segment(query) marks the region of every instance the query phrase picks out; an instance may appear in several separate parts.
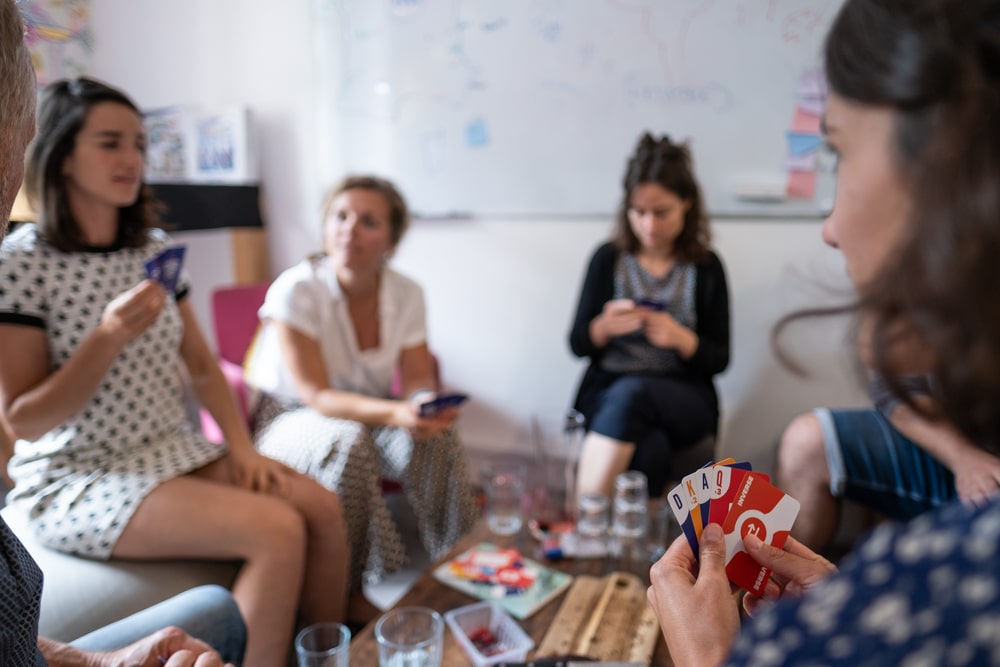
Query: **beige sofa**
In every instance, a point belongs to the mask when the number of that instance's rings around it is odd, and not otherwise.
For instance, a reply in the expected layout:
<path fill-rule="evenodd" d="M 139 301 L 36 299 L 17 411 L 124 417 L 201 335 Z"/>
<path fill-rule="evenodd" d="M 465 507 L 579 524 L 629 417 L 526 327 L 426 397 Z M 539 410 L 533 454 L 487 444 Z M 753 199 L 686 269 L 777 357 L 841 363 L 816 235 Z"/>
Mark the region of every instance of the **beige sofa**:
<path fill-rule="evenodd" d="M 0 515 L 25 545 L 45 574 L 40 616 L 39 633 L 43 636 L 67 642 L 190 588 L 204 584 L 217 584 L 229 588 L 233 583 L 239 564 L 235 562 L 187 561 L 129 561 L 125 560 L 97 561 L 61 553 L 44 547 L 35 540 L 21 513 L 5 506 Z"/>

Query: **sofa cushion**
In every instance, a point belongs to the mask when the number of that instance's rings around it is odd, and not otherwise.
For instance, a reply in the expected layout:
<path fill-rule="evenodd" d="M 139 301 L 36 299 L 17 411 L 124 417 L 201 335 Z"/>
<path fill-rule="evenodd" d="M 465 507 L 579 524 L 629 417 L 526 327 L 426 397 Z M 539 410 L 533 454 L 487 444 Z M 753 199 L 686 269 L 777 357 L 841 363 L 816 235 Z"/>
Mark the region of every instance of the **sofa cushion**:
<path fill-rule="evenodd" d="M 191 588 L 205 584 L 216 584 L 230 589 L 239 567 L 239 562 L 201 561 L 186 560 L 154 561 L 120 560 L 100 561 L 83 558 L 48 549 L 36 541 L 22 513 L 8 506 L 0 514 L 35 559 L 44 574 L 44 580 L 39 627 L 39 635 L 60 641 L 67 642 Z"/>

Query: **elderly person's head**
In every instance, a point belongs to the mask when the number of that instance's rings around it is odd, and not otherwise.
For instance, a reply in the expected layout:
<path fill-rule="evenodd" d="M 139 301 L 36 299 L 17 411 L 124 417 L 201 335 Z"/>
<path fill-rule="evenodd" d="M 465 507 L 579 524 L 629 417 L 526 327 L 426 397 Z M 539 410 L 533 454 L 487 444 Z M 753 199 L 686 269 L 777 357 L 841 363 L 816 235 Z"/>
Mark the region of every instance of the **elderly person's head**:
<path fill-rule="evenodd" d="M 35 78 L 31 58 L 24 41 L 25 25 L 23 17 L 13 0 L 0 0 L 0 92 L 0 173 L 0 239 L 6 233 L 11 209 L 23 176 L 24 150 L 34 133 L 35 115 Z"/>

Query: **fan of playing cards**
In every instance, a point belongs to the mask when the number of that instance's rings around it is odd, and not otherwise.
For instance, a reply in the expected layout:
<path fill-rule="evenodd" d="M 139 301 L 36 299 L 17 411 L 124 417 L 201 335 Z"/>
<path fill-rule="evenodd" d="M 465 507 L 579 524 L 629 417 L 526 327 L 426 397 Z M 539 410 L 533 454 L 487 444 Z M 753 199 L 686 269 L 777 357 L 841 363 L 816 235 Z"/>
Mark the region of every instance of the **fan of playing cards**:
<path fill-rule="evenodd" d="M 782 549 L 799 509 L 799 502 L 770 484 L 768 475 L 752 471 L 750 463 L 727 459 L 708 464 L 686 477 L 668 494 L 668 501 L 696 557 L 699 555 L 699 542 L 703 528 L 710 522 L 721 525 L 725 534 L 727 575 L 730 581 L 756 595 L 760 595 L 771 576 L 771 571 L 755 562 L 743 549 L 743 537 L 752 533 L 765 543 Z"/>

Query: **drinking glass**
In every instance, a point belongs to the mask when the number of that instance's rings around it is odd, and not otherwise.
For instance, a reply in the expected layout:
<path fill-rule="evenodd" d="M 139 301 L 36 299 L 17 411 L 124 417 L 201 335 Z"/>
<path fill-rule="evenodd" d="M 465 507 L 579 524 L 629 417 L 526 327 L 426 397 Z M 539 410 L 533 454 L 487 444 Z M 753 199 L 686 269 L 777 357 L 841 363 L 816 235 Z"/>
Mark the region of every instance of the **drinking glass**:
<path fill-rule="evenodd" d="M 582 537 L 587 538 L 603 539 L 607 535 L 609 524 L 609 518 L 608 514 L 609 504 L 608 498 L 601 494 L 593 493 L 580 496 L 577 513 L 577 534 Z"/>
<path fill-rule="evenodd" d="M 671 526 L 675 525 L 671 508 L 666 502 L 660 501 L 651 509 L 647 541 L 650 562 L 655 562 L 664 554 L 672 539 Z"/>
<path fill-rule="evenodd" d="M 615 482 L 615 494 L 613 503 L 612 524 L 612 534 L 619 538 L 636 539 L 643 539 L 648 531 L 647 480 L 643 473 L 636 471 L 628 471 L 617 475 Z"/>
<path fill-rule="evenodd" d="M 577 556 L 582 557 L 600 557 L 606 555 L 608 547 L 609 509 L 609 499 L 602 494 L 593 493 L 582 495 L 578 500 L 576 529 L 577 537 Z"/>
<path fill-rule="evenodd" d="M 334 622 L 325 622 L 311 625 L 303 629 L 297 636 L 295 640 L 295 647 L 298 660 L 298 667 L 349 667 L 349 646 L 351 635 L 349 630 L 345 625 Z"/>
<path fill-rule="evenodd" d="M 486 513 L 488 526 L 492 532 L 498 535 L 514 535 L 521 529 L 523 521 L 522 505 L 525 491 L 525 471 L 523 466 L 512 464 L 494 466 L 487 471 L 484 484 L 486 495 Z"/>
<path fill-rule="evenodd" d="M 441 616 L 434 610 L 422 607 L 402 607 L 387 612 L 377 621 L 374 632 L 378 646 L 380 667 L 437 667 L 441 666 L 444 622 Z"/>

